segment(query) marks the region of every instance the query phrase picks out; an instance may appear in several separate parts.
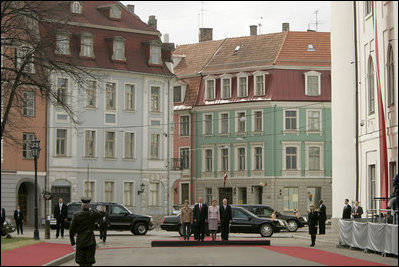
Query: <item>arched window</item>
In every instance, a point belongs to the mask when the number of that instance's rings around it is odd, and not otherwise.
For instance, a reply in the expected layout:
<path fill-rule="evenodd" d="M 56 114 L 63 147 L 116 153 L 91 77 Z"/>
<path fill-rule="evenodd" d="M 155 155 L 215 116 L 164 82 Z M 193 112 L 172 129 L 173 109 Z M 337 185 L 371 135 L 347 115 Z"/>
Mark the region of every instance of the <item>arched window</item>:
<path fill-rule="evenodd" d="M 368 83 L 367 81 L 368 89 L 368 112 L 369 114 L 373 114 L 375 111 L 375 92 L 374 87 L 375 89 L 374 82 L 374 70 L 373 61 L 371 56 L 369 56 L 368 65 L 368 71 L 367 75 Z"/>
<path fill-rule="evenodd" d="M 395 101 L 395 92 L 394 88 L 395 86 L 395 82 L 394 75 L 395 77 L 394 68 L 394 61 L 392 45 L 389 45 L 388 48 L 387 68 L 387 79 L 388 99 L 388 105 L 390 106 L 394 105 Z"/>
<path fill-rule="evenodd" d="M 72 8 L 72 13 L 79 14 L 83 13 L 82 12 L 82 7 L 80 2 L 78 1 L 73 1 L 72 3 L 71 10 Z"/>

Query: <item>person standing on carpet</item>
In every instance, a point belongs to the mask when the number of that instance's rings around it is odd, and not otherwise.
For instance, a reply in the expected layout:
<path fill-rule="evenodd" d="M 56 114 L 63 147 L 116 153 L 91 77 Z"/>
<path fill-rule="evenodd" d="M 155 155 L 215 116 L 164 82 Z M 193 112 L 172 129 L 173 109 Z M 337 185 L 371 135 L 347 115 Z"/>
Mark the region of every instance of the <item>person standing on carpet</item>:
<path fill-rule="evenodd" d="M 216 206 L 217 201 L 214 199 L 212 200 L 212 204 L 208 209 L 208 224 L 210 232 L 212 237 L 212 241 L 216 241 L 216 236 L 218 228 L 218 226 L 220 222 L 220 215 L 219 208 L 220 207 Z"/>
<path fill-rule="evenodd" d="M 106 242 L 107 232 L 107 230 L 110 225 L 110 223 L 108 215 L 106 212 L 106 206 L 102 206 L 102 211 L 104 212 L 104 216 L 103 217 L 99 219 L 97 224 L 99 228 L 100 234 L 100 240 L 103 240 L 101 241 Z"/>
<path fill-rule="evenodd" d="M 63 198 L 59 198 L 59 203 L 57 203 L 54 207 L 54 217 L 56 220 L 56 224 L 57 228 L 56 233 L 56 238 L 58 238 L 61 230 L 61 237 L 64 238 L 64 233 L 65 223 L 67 220 L 67 208 L 66 204 L 63 203 Z"/>
<path fill-rule="evenodd" d="M 20 231 L 23 236 L 23 223 L 24 215 L 22 210 L 21 210 L 19 205 L 17 205 L 17 209 L 14 212 L 14 219 L 16 223 L 17 232 L 19 235 Z"/>
<path fill-rule="evenodd" d="M 323 203 L 323 200 L 320 200 L 319 203 L 320 207 L 319 208 L 319 234 L 325 234 L 325 223 L 327 219 L 326 214 L 326 207 Z"/>
<path fill-rule="evenodd" d="M 230 205 L 228 205 L 228 202 L 226 198 L 224 198 L 223 201 L 223 205 L 220 205 L 220 211 L 221 231 L 221 239 L 224 240 L 228 240 L 229 232 L 230 225 L 232 221 L 232 210 Z"/>
<path fill-rule="evenodd" d="M 313 204 L 310 205 L 310 210 L 308 214 L 308 223 L 309 233 L 311 236 L 311 247 L 314 247 L 315 245 L 317 230 L 317 225 L 319 220 L 319 216 L 317 211 L 315 209 L 315 205 Z"/>
<path fill-rule="evenodd" d="M 198 199 L 199 204 L 198 202 L 194 207 L 193 214 L 194 221 L 196 225 L 196 235 L 195 237 L 197 241 L 204 241 L 206 225 L 208 222 L 208 207 L 206 204 L 202 203 L 204 198 L 200 197 Z"/>
<path fill-rule="evenodd" d="M 190 237 L 191 233 L 191 225 L 193 222 L 193 213 L 192 209 L 188 206 L 189 202 L 190 201 L 186 200 L 184 201 L 184 205 L 181 209 L 180 220 L 180 222 L 183 228 L 183 235 L 185 242 L 186 240 L 188 241 Z"/>

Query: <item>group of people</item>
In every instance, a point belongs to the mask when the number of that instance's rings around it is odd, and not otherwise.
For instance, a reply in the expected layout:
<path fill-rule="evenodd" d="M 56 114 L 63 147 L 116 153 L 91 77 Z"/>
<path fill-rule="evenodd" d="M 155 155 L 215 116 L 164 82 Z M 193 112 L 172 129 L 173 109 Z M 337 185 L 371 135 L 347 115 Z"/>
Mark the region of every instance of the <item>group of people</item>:
<path fill-rule="evenodd" d="M 355 206 L 352 208 L 349 204 L 349 200 L 347 199 L 345 199 L 345 206 L 344 204 L 342 219 L 351 219 L 351 217 L 352 215 L 354 219 L 359 218 L 361 218 L 363 213 L 363 209 L 360 205 L 359 207 L 359 201 L 357 201 L 355 202 Z"/>
<path fill-rule="evenodd" d="M 217 202 L 214 198 L 211 203 L 211 206 L 209 206 L 203 202 L 203 198 L 199 196 L 198 202 L 192 210 L 188 205 L 189 204 L 188 200 L 184 200 L 184 205 L 181 209 L 180 221 L 183 228 L 183 237 L 185 241 L 189 240 L 191 233 L 191 226 L 194 222 L 195 228 L 194 239 L 198 241 L 204 241 L 206 226 L 207 225 L 212 237 L 212 241 L 216 240 L 217 231 L 220 224 L 221 234 L 221 240 L 228 240 L 230 225 L 232 221 L 232 211 L 231 207 L 228 203 L 227 198 L 223 199 L 223 205 L 217 206 Z"/>

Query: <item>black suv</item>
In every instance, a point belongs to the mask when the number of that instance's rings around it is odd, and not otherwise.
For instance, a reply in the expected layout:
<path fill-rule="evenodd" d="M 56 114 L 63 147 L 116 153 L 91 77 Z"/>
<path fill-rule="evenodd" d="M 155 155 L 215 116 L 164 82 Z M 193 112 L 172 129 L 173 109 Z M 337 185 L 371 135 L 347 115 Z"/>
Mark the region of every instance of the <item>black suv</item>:
<path fill-rule="evenodd" d="M 151 216 L 134 214 L 124 206 L 120 204 L 107 202 L 95 202 L 90 204 L 92 209 L 101 209 L 96 206 L 106 206 L 106 213 L 108 214 L 110 222 L 110 226 L 107 230 L 112 230 L 123 231 L 130 230 L 133 234 L 138 235 L 145 235 L 148 230 L 153 230 L 155 227 L 153 219 Z M 74 213 L 81 210 L 82 202 L 72 202 L 67 204 L 67 208 L 68 212 L 67 221 L 65 224 L 65 228 L 69 229 L 70 224 Z M 55 223 L 55 219 L 52 219 L 50 222 L 52 230 L 56 228 Z"/>
<path fill-rule="evenodd" d="M 282 214 L 277 211 L 276 212 L 276 218 L 279 219 L 286 221 L 287 225 L 287 230 L 291 232 L 295 232 L 298 228 L 302 228 L 303 226 L 307 225 L 307 219 L 301 216 L 298 218 L 293 215 L 286 215 Z M 241 207 L 255 214 L 260 217 L 269 218 L 271 218 L 271 214 L 275 210 L 269 206 L 257 204 L 245 204 L 240 205 L 231 205 Z"/>

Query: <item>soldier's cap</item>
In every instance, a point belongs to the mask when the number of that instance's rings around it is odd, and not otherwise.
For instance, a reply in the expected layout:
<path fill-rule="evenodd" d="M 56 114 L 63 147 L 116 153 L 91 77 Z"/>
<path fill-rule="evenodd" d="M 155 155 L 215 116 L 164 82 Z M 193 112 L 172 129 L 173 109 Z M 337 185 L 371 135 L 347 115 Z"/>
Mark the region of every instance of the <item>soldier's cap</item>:
<path fill-rule="evenodd" d="M 85 204 L 86 204 L 90 203 L 91 199 L 90 197 L 85 197 L 85 196 L 81 198 L 81 202 Z"/>

